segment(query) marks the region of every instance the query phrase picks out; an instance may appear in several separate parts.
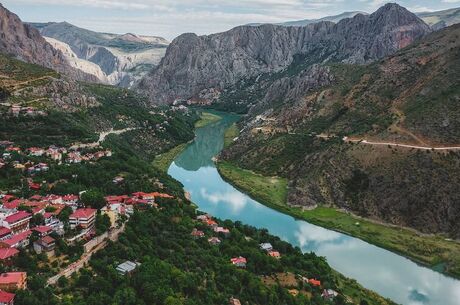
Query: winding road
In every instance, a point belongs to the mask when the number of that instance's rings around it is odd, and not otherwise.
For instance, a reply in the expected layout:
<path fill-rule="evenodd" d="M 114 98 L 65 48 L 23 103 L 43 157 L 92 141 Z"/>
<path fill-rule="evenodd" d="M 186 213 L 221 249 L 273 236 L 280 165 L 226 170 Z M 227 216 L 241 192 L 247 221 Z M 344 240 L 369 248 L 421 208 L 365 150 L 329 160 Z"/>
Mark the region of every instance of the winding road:
<path fill-rule="evenodd" d="M 344 142 L 353 143 L 372 145 L 388 146 L 397 147 L 401 147 L 417 149 L 426 150 L 442 150 L 446 151 L 453 150 L 460 150 L 460 146 L 445 146 L 437 147 L 421 146 L 405 144 L 396 143 L 388 142 L 383 142 L 369 141 L 365 139 L 352 139 L 344 136 L 343 140 Z"/>

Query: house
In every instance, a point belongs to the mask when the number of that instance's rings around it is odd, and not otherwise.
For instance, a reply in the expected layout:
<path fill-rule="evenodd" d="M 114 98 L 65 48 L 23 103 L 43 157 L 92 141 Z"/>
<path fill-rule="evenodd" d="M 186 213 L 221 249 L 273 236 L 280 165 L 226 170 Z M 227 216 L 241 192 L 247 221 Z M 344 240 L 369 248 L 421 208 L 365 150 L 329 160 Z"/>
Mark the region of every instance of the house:
<path fill-rule="evenodd" d="M 268 252 L 269 251 L 273 250 L 273 248 L 271 244 L 269 243 L 261 243 L 260 245 L 260 249 Z"/>
<path fill-rule="evenodd" d="M 321 282 L 319 280 L 313 279 L 309 279 L 308 282 L 310 284 L 313 286 L 319 286 L 317 287 L 321 286 Z"/>
<path fill-rule="evenodd" d="M 18 250 L 15 248 L 0 248 L 0 263 L 4 265 L 10 265 L 12 264 L 12 260 L 19 254 L 19 250 Z"/>
<path fill-rule="evenodd" d="M 43 237 L 48 235 L 52 232 L 52 228 L 48 226 L 37 226 L 31 229 L 31 230 L 37 233 L 39 237 Z"/>
<path fill-rule="evenodd" d="M 233 265 L 239 268 L 246 268 L 247 261 L 245 257 L 239 256 L 240 257 L 233 258 L 230 260 Z"/>
<path fill-rule="evenodd" d="M 60 235 L 63 235 L 64 233 L 64 225 L 54 214 L 49 212 L 45 212 L 43 216 L 44 218 L 45 226 L 51 227 L 53 231 Z"/>
<path fill-rule="evenodd" d="M 67 155 L 67 159 L 66 162 L 69 163 L 73 164 L 77 164 L 82 162 L 82 158 L 80 154 L 81 153 L 76 152 L 72 152 Z"/>
<path fill-rule="evenodd" d="M 124 178 L 120 176 L 118 176 L 116 177 L 111 181 L 115 184 L 121 184 L 124 180 Z"/>
<path fill-rule="evenodd" d="M 141 264 L 130 261 L 127 261 L 117 266 L 116 269 L 121 275 L 130 274 Z"/>
<path fill-rule="evenodd" d="M 212 237 L 208 239 L 208 242 L 212 245 L 218 245 L 222 242 L 221 241 L 218 237 Z"/>
<path fill-rule="evenodd" d="M 322 293 L 322 297 L 325 299 L 330 300 L 334 299 L 338 294 L 339 293 L 334 290 L 330 289 L 324 289 Z"/>
<path fill-rule="evenodd" d="M 212 228 L 216 227 L 218 226 L 217 222 L 212 219 L 207 219 L 205 222 L 206 225 Z"/>
<path fill-rule="evenodd" d="M 2 290 L 9 291 L 9 292 L 21 289 L 26 289 L 27 287 L 27 273 L 25 272 L 6 272 L 8 273 L 4 273 L 0 274 L 0 289 Z"/>
<path fill-rule="evenodd" d="M 202 222 L 205 222 L 210 218 L 209 215 L 205 214 L 201 215 L 199 215 L 195 218 L 198 220 Z"/>
<path fill-rule="evenodd" d="M 11 293 L 1 290 L 0 291 L 0 305 L 14 305 L 14 302 L 15 294 Z"/>
<path fill-rule="evenodd" d="M 54 256 L 55 242 L 55 241 L 51 236 L 46 236 L 34 242 L 33 246 L 36 253 L 41 254 L 39 253 L 44 253 L 49 257 L 50 257 Z"/>
<path fill-rule="evenodd" d="M 29 155 L 32 156 L 40 157 L 44 155 L 45 152 L 44 149 L 35 147 L 32 147 L 28 149 Z"/>
<path fill-rule="evenodd" d="M 48 202 L 52 204 L 63 204 L 63 200 L 62 196 L 61 196 L 50 194 L 43 198 L 43 200 Z"/>
<path fill-rule="evenodd" d="M 95 221 L 97 209 L 85 208 L 81 208 L 83 209 L 78 209 L 73 213 L 70 215 L 69 220 L 70 227 L 73 229 L 79 226 L 85 229 L 89 228 L 93 226 Z"/>
<path fill-rule="evenodd" d="M 195 227 L 192 231 L 191 235 L 195 238 L 200 238 L 205 236 L 205 233 L 203 231 L 197 230 Z"/>
<path fill-rule="evenodd" d="M 77 195 L 69 194 L 62 197 L 62 199 L 63 203 L 67 205 L 76 205 L 78 204 L 79 196 Z"/>
<path fill-rule="evenodd" d="M 268 252 L 268 255 L 271 257 L 278 259 L 282 258 L 281 257 L 280 253 L 277 251 L 272 250 Z"/>
<path fill-rule="evenodd" d="M 32 233 L 33 232 L 29 230 L 24 232 L 17 234 L 14 235 L 9 238 L 2 241 L 0 241 L 0 248 L 14 248 L 19 249 L 27 247 L 29 244 L 29 238 Z"/>
<path fill-rule="evenodd" d="M 12 236 L 12 232 L 11 229 L 7 228 L 2 226 L 1 228 L 0 226 L 0 241 L 3 240 L 10 238 Z"/>
<path fill-rule="evenodd" d="M 229 304 L 232 305 L 241 305 L 241 304 L 240 300 L 232 297 L 231 299 L 230 297 Z"/>
<path fill-rule="evenodd" d="M 230 230 L 226 228 L 220 227 L 214 227 L 213 229 L 215 233 L 222 234 L 226 237 L 230 236 Z"/>
<path fill-rule="evenodd" d="M 19 211 L 15 213 L 11 215 L 10 215 L 3 219 L 2 224 L 4 227 L 9 228 L 12 232 L 12 234 L 20 233 L 28 230 L 29 228 L 29 224 L 31 217 L 32 219 L 32 214 L 29 213 L 25 211 Z"/>
<path fill-rule="evenodd" d="M 18 147 L 17 147 L 12 146 L 8 147 L 4 150 L 7 152 L 12 152 L 21 153 L 21 149 Z"/>
<path fill-rule="evenodd" d="M 29 182 L 28 185 L 30 190 L 39 191 L 41 189 L 41 185 L 37 183 Z"/>

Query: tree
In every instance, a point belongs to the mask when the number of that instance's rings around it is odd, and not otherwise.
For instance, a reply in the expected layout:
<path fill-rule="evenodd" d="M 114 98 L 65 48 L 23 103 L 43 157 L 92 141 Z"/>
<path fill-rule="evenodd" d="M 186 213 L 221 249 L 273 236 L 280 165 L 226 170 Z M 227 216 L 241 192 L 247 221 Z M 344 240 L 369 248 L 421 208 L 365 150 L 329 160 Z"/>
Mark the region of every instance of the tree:
<path fill-rule="evenodd" d="M 102 214 L 98 213 L 96 216 L 95 224 L 96 230 L 96 234 L 99 235 L 100 235 L 107 231 L 111 227 L 111 223 L 110 219 L 107 214 Z"/>
<path fill-rule="evenodd" d="M 43 224 L 44 222 L 44 218 L 42 214 L 38 213 L 34 215 L 33 214 L 31 221 L 32 226 L 38 226 Z"/>
<path fill-rule="evenodd" d="M 106 202 L 105 201 L 104 196 L 99 190 L 95 189 L 92 189 L 87 191 L 81 195 L 81 202 L 86 206 L 91 206 L 91 207 L 96 209 L 100 209 L 105 206 Z"/>

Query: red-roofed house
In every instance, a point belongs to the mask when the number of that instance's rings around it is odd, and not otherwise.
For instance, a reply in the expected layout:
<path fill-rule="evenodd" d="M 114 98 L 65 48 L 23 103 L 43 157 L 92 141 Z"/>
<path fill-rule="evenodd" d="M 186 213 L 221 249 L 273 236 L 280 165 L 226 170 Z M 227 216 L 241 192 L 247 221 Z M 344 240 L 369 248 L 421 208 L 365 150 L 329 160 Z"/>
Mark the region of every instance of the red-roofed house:
<path fill-rule="evenodd" d="M 39 237 L 43 237 L 48 235 L 52 232 L 52 228 L 48 226 L 39 226 L 32 228 L 32 230 L 38 233 Z"/>
<path fill-rule="evenodd" d="M 220 227 L 215 227 L 213 228 L 214 232 L 222 234 L 227 237 L 230 235 L 230 230 L 226 228 Z"/>
<path fill-rule="evenodd" d="M 32 216 L 31 214 L 25 211 L 18 211 L 18 212 L 7 217 L 3 219 L 2 224 L 5 227 L 11 229 L 12 233 L 14 234 L 18 233 L 23 232 L 29 229 L 29 223 Z"/>
<path fill-rule="evenodd" d="M 85 229 L 88 228 L 92 227 L 95 221 L 96 213 L 96 209 L 87 208 L 83 208 L 81 209 L 77 209 L 74 213 L 70 215 L 69 220 L 70 227 L 73 229 L 79 226 Z"/>
<path fill-rule="evenodd" d="M 27 287 L 27 273 L 25 272 L 7 272 L 9 273 L 4 273 L 0 274 L 0 289 L 8 291 L 14 291 L 20 289 L 26 289 Z"/>
<path fill-rule="evenodd" d="M 309 278 L 308 283 L 314 286 L 321 286 L 321 282 L 318 280 L 314 279 L 310 279 Z"/>
<path fill-rule="evenodd" d="M 233 265 L 240 268 L 246 268 L 247 261 L 246 258 L 239 256 L 240 257 L 233 258 L 230 260 Z"/>
<path fill-rule="evenodd" d="M 20 252 L 16 249 L 14 248 L 0 248 L 0 262 L 5 265 L 11 265 L 12 263 L 13 258 L 17 256 L 19 253 Z"/>
<path fill-rule="evenodd" d="M 43 156 L 44 152 L 45 153 L 44 149 L 35 147 L 32 147 L 28 149 L 29 153 L 29 155 L 33 156 L 37 156 L 38 157 Z"/>
<path fill-rule="evenodd" d="M 11 237 L 2 241 L 0 241 L 0 248 L 18 248 L 16 249 L 28 247 L 29 243 L 29 238 L 32 233 L 33 232 L 29 230 L 24 232 L 14 235 Z"/>
<path fill-rule="evenodd" d="M 15 294 L 0 290 L 0 305 L 14 305 L 14 302 Z"/>
<path fill-rule="evenodd" d="M 63 203 L 67 205 L 76 205 L 78 203 L 79 197 L 78 195 L 74 195 L 70 194 L 62 197 Z"/>
<path fill-rule="evenodd" d="M 197 238 L 204 237 L 205 235 L 205 233 L 203 231 L 197 230 L 195 227 L 192 231 L 191 235 L 195 238 Z"/>
<path fill-rule="evenodd" d="M 43 252 L 44 253 L 46 253 L 48 257 L 54 256 L 55 242 L 55 241 L 51 236 L 46 236 L 34 242 L 33 246 L 35 251 L 39 254 Z"/>
<path fill-rule="evenodd" d="M 4 208 L 11 209 L 17 209 L 19 206 L 20 205 L 24 203 L 24 200 L 22 199 L 14 199 L 12 200 L 3 204 Z"/>
<path fill-rule="evenodd" d="M 11 237 L 12 234 L 11 229 L 7 228 L 2 226 L 1 228 L 0 226 L 0 240 L 3 240 Z"/>
<path fill-rule="evenodd" d="M 280 259 L 281 257 L 280 253 L 277 251 L 272 250 L 268 252 L 268 255 L 277 259 Z"/>

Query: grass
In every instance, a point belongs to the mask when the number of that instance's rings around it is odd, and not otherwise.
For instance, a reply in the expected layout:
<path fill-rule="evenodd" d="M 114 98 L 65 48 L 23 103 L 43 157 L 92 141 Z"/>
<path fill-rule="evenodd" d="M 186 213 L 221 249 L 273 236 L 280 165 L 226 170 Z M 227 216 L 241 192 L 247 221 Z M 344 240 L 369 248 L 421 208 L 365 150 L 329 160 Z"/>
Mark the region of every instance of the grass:
<path fill-rule="evenodd" d="M 460 243 L 448 240 L 441 235 L 423 235 L 410 229 L 382 224 L 334 209 L 334 208 L 321 206 L 311 210 L 304 210 L 300 208 L 291 207 L 286 204 L 287 188 L 287 180 L 280 178 L 266 177 L 248 170 L 239 168 L 228 162 L 218 162 L 218 168 L 220 173 L 226 180 L 247 193 L 256 200 L 274 209 L 297 218 L 305 220 L 313 224 L 347 234 L 361 239 L 367 242 L 394 252 L 409 258 L 419 263 L 432 268 L 445 264 L 442 272 L 456 278 L 460 278 Z"/>
<path fill-rule="evenodd" d="M 156 156 L 153 162 L 153 166 L 158 169 L 164 172 L 166 172 L 173 161 L 186 147 L 189 144 L 185 143 L 179 145 L 164 153 Z"/>
<path fill-rule="evenodd" d="M 233 142 L 234 139 L 239 136 L 239 131 L 237 126 L 236 123 L 233 123 L 230 127 L 226 129 L 224 136 L 224 147 L 226 147 L 230 146 Z"/>
<path fill-rule="evenodd" d="M 222 119 L 222 117 L 218 116 L 218 115 L 207 112 L 203 112 L 201 115 L 200 120 L 195 123 L 195 127 L 198 128 L 203 127 L 207 125 L 218 121 Z"/>
<path fill-rule="evenodd" d="M 287 194 L 287 179 L 276 177 L 266 177 L 255 173 L 251 171 L 239 168 L 228 162 L 220 161 L 218 164 L 218 170 L 224 178 L 229 180 L 242 190 L 247 191 L 255 198 L 260 201 L 269 203 L 270 205 L 281 206 L 286 202 Z"/>

